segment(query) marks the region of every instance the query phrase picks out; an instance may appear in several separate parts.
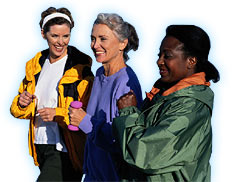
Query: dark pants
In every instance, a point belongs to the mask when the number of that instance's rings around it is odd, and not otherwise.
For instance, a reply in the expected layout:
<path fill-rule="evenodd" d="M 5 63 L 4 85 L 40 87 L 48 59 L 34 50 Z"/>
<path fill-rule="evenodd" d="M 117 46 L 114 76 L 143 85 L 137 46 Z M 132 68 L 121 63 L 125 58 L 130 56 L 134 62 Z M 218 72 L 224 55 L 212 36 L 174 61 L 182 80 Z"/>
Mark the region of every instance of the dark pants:
<path fill-rule="evenodd" d="M 72 166 L 71 162 L 69 158 L 68 153 L 61 152 L 56 150 L 56 146 L 55 145 L 39 144 L 35 144 L 36 148 L 37 158 L 39 164 L 40 174 L 37 180 L 38 181 L 80 181 L 80 180 L 82 176 L 76 172 L 74 170 Z"/>

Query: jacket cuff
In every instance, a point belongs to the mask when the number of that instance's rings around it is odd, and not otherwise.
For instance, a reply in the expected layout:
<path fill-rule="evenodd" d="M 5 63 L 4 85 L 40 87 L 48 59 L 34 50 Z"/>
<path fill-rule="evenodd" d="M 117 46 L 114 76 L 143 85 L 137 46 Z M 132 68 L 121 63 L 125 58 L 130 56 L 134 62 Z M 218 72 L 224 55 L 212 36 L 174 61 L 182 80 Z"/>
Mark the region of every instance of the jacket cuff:
<path fill-rule="evenodd" d="M 114 119 L 115 124 L 118 125 L 123 125 L 122 127 L 126 128 L 131 127 L 133 127 L 137 125 L 144 125 L 144 120 L 141 119 L 142 116 L 145 117 L 143 116 L 145 115 L 140 115 L 140 112 L 137 107 L 133 106 L 129 106 L 131 107 L 127 107 L 120 110 L 119 113 L 120 116 L 115 118 Z"/>
<path fill-rule="evenodd" d="M 64 116 L 68 115 L 68 110 L 66 109 L 57 107 L 56 109 L 55 107 L 56 112 L 56 116 Z"/>
<path fill-rule="evenodd" d="M 139 111 L 137 107 L 133 106 L 128 106 L 130 107 L 126 107 L 124 108 L 119 110 L 119 116 L 123 116 L 131 114 Z"/>
<path fill-rule="evenodd" d="M 66 126 L 70 124 L 69 123 L 68 110 L 66 109 L 57 107 L 56 109 L 55 107 L 56 112 L 55 119 L 56 122 L 60 124 L 60 126 L 65 127 L 66 124 Z"/>
<path fill-rule="evenodd" d="M 93 127 L 91 120 L 91 116 L 88 114 L 86 114 L 82 121 L 80 123 L 78 127 L 85 133 L 86 133 L 86 134 L 91 132 Z"/>
<path fill-rule="evenodd" d="M 18 97 L 17 104 L 17 105 L 20 111 L 26 111 L 28 107 L 29 106 L 23 107 L 21 107 L 19 103 L 19 99 Z"/>

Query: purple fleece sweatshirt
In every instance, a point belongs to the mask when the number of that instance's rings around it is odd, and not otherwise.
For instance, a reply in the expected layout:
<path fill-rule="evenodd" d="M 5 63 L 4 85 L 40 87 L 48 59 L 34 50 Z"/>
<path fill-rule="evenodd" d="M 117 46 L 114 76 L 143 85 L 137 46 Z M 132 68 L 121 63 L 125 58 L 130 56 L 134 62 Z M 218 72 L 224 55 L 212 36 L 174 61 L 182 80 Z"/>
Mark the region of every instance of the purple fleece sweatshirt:
<path fill-rule="evenodd" d="M 88 105 L 87 110 L 87 114 L 81 122 L 79 128 L 83 131 L 88 134 L 85 148 L 84 171 L 85 175 L 86 173 L 85 181 L 119 181 L 116 166 L 113 157 L 117 155 L 121 155 L 117 145 L 112 134 L 112 124 L 113 118 L 117 117 L 118 115 L 117 101 L 122 95 L 128 93 L 131 89 L 135 93 L 138 103 L 138 108 L 142 102 L 142 94 L 140 85 L 136 75 L 130 67 L 123 68 L 113 75 L 106 77 L 104 74 L 104 68 L 100 67 L 97 71 Z"/>

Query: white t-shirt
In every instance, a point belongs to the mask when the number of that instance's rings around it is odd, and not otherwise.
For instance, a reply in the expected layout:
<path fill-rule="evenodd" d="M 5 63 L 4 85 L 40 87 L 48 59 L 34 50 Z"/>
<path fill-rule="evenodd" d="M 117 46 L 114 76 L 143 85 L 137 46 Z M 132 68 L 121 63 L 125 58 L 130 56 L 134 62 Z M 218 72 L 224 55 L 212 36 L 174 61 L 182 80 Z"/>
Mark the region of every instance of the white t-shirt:
<path fill-rule="evenodd" d="M 59 82 L 63 75 L 65 65 L 67 58 L 67 54 L 66 56 L 59 60 L 54 63 L 51 64 L 48 58 L 46 60 L 43 66 L 39 77 L 38 80 L 35 91 L 35 94 L 38 100 L 37 105 L 37 109 L 46 108 L 44 107 L 52 108 L 56 108 L 57 106 L 58 94 L 58 86 Z M 65 146 L 60 136 L 59 130 L 58 126 L 56 122 L 44 122 L 38 114 L 36 117 L 34 131 L 35 140 L 34 141 L 35 144 L 56 144 L 56 148 L 57 150 L 66 152 L 67 151 Z"/>

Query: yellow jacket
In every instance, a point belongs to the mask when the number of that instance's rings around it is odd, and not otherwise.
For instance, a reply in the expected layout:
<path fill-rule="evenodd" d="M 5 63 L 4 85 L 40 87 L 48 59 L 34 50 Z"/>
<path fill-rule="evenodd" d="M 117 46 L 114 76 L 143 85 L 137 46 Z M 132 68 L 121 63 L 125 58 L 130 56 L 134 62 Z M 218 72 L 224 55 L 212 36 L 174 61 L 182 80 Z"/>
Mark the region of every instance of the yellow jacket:
<path fill-rule="evenodd" d="M 92 60 L 91 58 L 74 47 L 68 45 L 68 58 L 66 62 L 63 76 L 60 81 L 58 87 L 58 107 L 56 108 L 56 112 L 55 121 L 59 124 L 61 132 L 67 148 L 74 167 L 78 171 L 82 172 L 83 158 L 84 148 L 86 137 L 86 135 L 80 130 L 77 132 L 68 131 L 67 126 L 69 123 L 68 108 L 70 104 L 73 100 L 80 100 L 83 104 L 84 108 L 86 108 L 91 91 L 93 81 L 94 77 L 91 71 Z M 43 65 L 45 61 L 49 54 L 49 50 L 48 49 L 41 52 L 37 53 L 35 57 L 30 60 L 26 63 L 26 75 L 21 84 L 19 89 L 18 94 L 14 99 L 11 106 L 10 111 L 13 116 L 20 119 L 30 119 L 29 134 L 29 151 L 30 155 L 34 158 L 34 162 L 38 167 L 37 156 L 34 144 L 34 131 L 35 109 L 35 99 L 31 104 L 25 108 L 21 108 L 18 103 L 19 96 L 23 91 L 27 91 L 32 94 L 34 94 L 37 81 Z"/>

